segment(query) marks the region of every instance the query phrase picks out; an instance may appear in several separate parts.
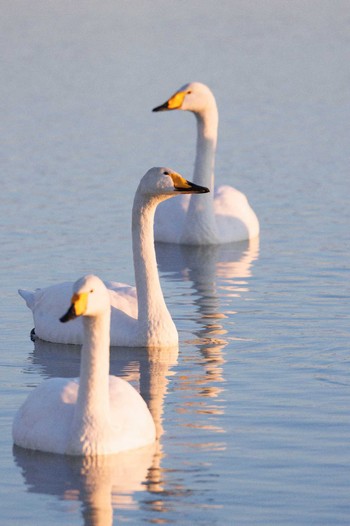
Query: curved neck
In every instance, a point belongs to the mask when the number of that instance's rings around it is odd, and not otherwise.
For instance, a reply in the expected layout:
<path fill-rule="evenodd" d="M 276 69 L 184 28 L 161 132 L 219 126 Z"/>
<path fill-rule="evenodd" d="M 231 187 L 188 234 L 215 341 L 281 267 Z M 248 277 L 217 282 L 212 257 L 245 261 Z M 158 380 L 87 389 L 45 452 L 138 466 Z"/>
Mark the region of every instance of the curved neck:
<path fill-rule="evenodd" d="M 132 233 L 134 266 L 138 303 L 138 321 L 139 329 L 150 332 L 163 322 L 168 323 L 172 322 L 171 318 L 165 303 L 159 279 L 154 242 L 154 217 L 156 206 L 165 198 L 145 198 L 136 192 L 132 213 Z"/>
<path fill-rule="evenodd" d="M 199 113 L 195 113 L 197 124 L 197 140 L 196 155 L 193 180 L 197 184 L 210 188 L 210 193 L 204 196 L 192 195 L 190 201 L 188 209 L 183 233 L 181 239 L 183 243 L 192 244 L 209 244 L 216 243 L 218 239 L 216 223 L 213 204 L 214 196 L 214 173 L 215 155 L 217 139 L 218 121 L 218 114 L 215 99 L 209 103 L 204 111 Z"/>
<path fill-rule="evenodd" d="M 74 417 L 75 434 L 77 431 L 77 426 L 83 432 L 87 426 L 93 426 L 101 419 L 108 417 L 109 399 L 109 355 L 110 333 L 110 308 L 99 316 L 89 317 L 83 317 L 84 329 L 84 336 L 83 345 L 81 351 L 81 358 L 79 388 L 77 402 Z"/>
<path fill-rule="evenodd" d="M 218 113 L 215 101 L 214 100 L 205 108 L 204 112 L 194 113 L 197 121 L 197 136 L 196 155 L 193 180 L 197 184 L 209 187 L 212 194 L 214 182 L 214 169 L 218 127 Z"/>

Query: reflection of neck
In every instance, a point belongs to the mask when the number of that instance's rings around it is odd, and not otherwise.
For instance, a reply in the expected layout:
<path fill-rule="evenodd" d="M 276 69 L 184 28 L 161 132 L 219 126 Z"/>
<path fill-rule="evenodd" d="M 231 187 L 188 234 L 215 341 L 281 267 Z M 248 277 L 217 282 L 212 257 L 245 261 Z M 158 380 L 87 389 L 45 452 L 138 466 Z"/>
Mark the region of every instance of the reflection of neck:
<path fill-rule="evenodd" d="M 149 350 L 147 354 L 147 362 L 141 367 L 140 384 L 140 393 L 147 403 L 156 426 L 156 437 L 158 441 L 163 433 L 162 420 L 164 399 L 167 391 L 168 377 L 175 373 L 170 372 L 171 366 L 176 364 L 178 355 L 178 347 L 174 347 L 166 349 L 160 347 Z"/>
<path fill-rule="evenodd" d="M 167 392 L 167 388 L 169 381 L 169 377 L 176 373 L 170 369 L 177 363 L 178 353 L 178 347 L 174 347 L 166 349 L 157 347 L 148 351 L 147 358 L 147 362 L 142 362 L 140 373 L 140 393 L 147 403 L 156 427 L 156 448 L 152 463 L 152 469 L 149 470 L 148 477 L 148 490 L 152 492 L 159 492 L 165 490 L 162 484 L 163 478 L 161 471 L 161 461 L 163 457 L 163 452 L 161 438 L 164 432 L 162 423 L 163 419 L 163 415 L 164 403 Z"/>
<path fill-rule="evenodd" d="M 104 457 L 94 457 L 92 464 L 82 468 L 82 476 L 84 480 L 82 500 L 83 502 L 83 510 L 84 526 L 112 526 L 113 522 L 113 511 L 111 499 L 112 485 L 111 469 L 105 462 Z M 102 461 L 98 461 L 96 466 L 94 460 L 102 458 Z M 84 459 L 89 465 L 91 459 Z"/>
<path fill-rule="evenodd" d="M 83 508 L 84 526 L 112 526 L 113 522 L 113 510 L 111 502 L 111 484 L 102 480 L 97 483 L 95 487 L 88 488 L 86 492 L 87 494 L 85 498 Z"/>
<path fill-rule="evenodd" d="M 161 340 L 164 346 L 164 336 L 167 338 L 169 346 L 177 343 L 178 338 L 176 329 L 165 303 L 159 279 L 154 243 L 154 234 L 153 229 L 155 209 L 161 199 L 156 199 L 144 198 L 137 193 L 136 194 L 133 207 L 132 218 L 132 228 L 133 252 L 135 275 L 138 303 L 138 330 L 141 337 L 145 339 L 148 345 L 157 345 Z"/>
<path fill-rule="evenodd" d="M 96 432 L 108 418 L 109 414 L 109 355 L 110 321 L 110 311 L 109 309 L 98 316 L 83 318 L 84 328 L 84 339 L 81 354 L 81 361 L 78 396 L 74 416 L 72 427 L 72 438 L 69 449 L 73 447 L 73 453 L 79 453 L 82 448 L 91 448 L 91 443 L 87 437 L 88 435 L 96 437 Z M 78 452 L 74 450 L 78 447 Z"/>
<path fill-rule="evenodd" d="M 195 165 L 193 178 L 195 183 L 200 185 L 209 187 L 210 193 L 203 196 L 192 195 L 190 201 L 182 241 L 186 243 L 215 243 L 218 239 L 213 205 L 214 191 L 214 170 L 216 143 L 217 139 L 218 114 L 215 101 L 212 101 L 202 113 L 195 113 L 197 121 L 197 141 Z"/>

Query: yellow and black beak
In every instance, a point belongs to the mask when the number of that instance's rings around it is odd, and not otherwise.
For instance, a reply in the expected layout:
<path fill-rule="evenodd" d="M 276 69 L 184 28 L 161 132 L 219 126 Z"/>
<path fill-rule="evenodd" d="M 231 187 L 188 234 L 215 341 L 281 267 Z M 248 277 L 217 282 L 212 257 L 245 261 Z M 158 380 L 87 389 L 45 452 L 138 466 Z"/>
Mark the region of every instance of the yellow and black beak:
<path fill-rule="evenodd" d="M 152 109 L 153 112 L 158 112 L 167 111 L 171 108 L 168 107 L 168 101 L 166 101 L 166 102 L 159 106 Z"/>
<path fill-rule="evenodd" d="M 186 180 L 187 185 L 186 187 L 176 186 L 175 187 L 176 190 L 180 192 L 193 193 L 207 193 L 211 191 L 206 187 L 200 186 Z"/>
<path fill-rule="evenodd" d="M 163 104 L 159 106 L 154 108 L 152 111 L 154 112 L 158 112 L 171 110 L 180 109 L 184 100 L 186 93 L 185 91 L 180 91 L 176 93 L 169 99 Z"/>
<path fill-rule="evenodd" d="M 80 293 L 78 294 L 73 294 L 71 301 L 71 305 L 68 310 L 59 320 L 63 323 L 72 320 L 84 314 L 86 310 L 87 306 L 88 298 L 88 293 Z"/>
<path fill-rule="evenodd" d="M 208 193 L 210 190 L 206 187 L 201 186 L 191 182 L 187 180 L 177 173 L 173 172 L 170 175 L 173 181 L 175 190 L 180 192 L 187 193 Z"/>

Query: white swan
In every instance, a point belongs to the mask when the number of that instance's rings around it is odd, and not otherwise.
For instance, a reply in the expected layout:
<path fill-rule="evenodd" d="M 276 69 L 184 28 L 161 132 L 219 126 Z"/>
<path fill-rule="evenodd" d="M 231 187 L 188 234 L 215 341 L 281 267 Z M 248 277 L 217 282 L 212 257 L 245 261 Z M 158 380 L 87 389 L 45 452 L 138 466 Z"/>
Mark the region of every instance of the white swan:
<path fill-rule="evenodd" d="M 105 282 L 109 292 L 112 309 L 111 324 L 111 346 L 144 347 L 174 346 L 178 344 L 178 334 L 164 300 L 159 279 L 154 244 L 153 226 L 155 209 L 160 202 L 182 193 L 206 193 L 208 189 L 189 182 L 172 170 L 165 168 L 151 168 L 141 180 L 135 195 L 132 213 L 132 231 L 133 253 L 136 288 L 121 283 Z M 40 289 L 33 292 L 19 289 L 19 293 L 24 299 L 33 313 L 36 336 L 44 340 L 59 343 L 81 344 L 83 340 L 83 324 L 80 318 L 65 326 L 58 321 L 64 308 L 67 296 L 71 292 L 72 283 L 68 282 Z"/>
<path fill-rule="evenodd" d="M 60 318 L 60 322 L 66 322 L 78 316 L 83 316 L 84 338 L 81 355 L 80 377 L 76 379 L 53 378 L 45 381 L 30 393 L 28 397 L 16 414 L 13 425 L 13 439 L 15 444 L 24 448 L 68 455 L 104 455 L 142 447 L 155 441 L 155 425 L 145 402 L 133 387 L 121 378 L 109 375 L 110 314 L 111 310 L 108 291 L 101 280 L 96 276 L 90 275 L 82 278 L 74 284 L 71 308 Z"/>
<path fill-rule="evenodd" d="M 196 155 L 193 180 L 196 184 L 207 186 L 211 192 L 205 199 L 197 200 L 196 196 L 184 196 L 181 201 L 161 204 L 156 213 L 155 226 L 155 237 L 156 241 L 175 243 L 198 245 L 227 243 L 240 241 L 256 237 L 259 233 L 259 222 L 246 197 L 243 193 L 228 185 L 220 186 L 212 192 L 214 185 L 214 168 L 218 123 L 218 113 L 215 99 L 209 88 L 201 83 L 193 82 L 183 86 L 165 103 L 153 109 L 154 112 L 179 109 L 193 112 L 197 121 L 197 140 Z"/>

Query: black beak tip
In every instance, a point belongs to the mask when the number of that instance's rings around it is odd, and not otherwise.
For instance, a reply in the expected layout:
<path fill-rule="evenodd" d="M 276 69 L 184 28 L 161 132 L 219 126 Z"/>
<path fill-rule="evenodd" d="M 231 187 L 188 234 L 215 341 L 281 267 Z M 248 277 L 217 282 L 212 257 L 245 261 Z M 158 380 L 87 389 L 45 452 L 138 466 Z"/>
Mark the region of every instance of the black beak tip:
<path fill-rule="evenodd" d="M 166 111 L 170 108 L 168 108 L 168 104 L 167 102 L 163 104 L 152 109 L 152 112 L 159 112 Z"/>
<path fill-rule="evenodd" d="M 175 189 L 179 192 L 189 193 L 196 194 L 206 193 L 210 192 L 209 188 L 202 186 L 196 184 L 191 182 L 187 181 L 188 185 L 187 187 L 176 187 L 175 185 Z"/>
<path fill-rule="evenodd" d="M 63 323 L 65 323 L 76 318 L 77 316 L 75 312 L 75 309 L 73 304 L 64 315 L 59 318 L 59 321 Z"/>
<path fill-rule="evenodd" d="M 196 194 L 197 193 L 208 193 L 210 192 L 209 188 L 192 183 L 192 187 Z"/>

